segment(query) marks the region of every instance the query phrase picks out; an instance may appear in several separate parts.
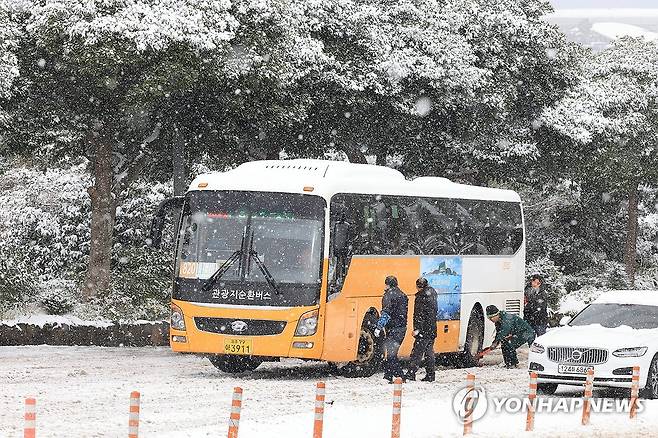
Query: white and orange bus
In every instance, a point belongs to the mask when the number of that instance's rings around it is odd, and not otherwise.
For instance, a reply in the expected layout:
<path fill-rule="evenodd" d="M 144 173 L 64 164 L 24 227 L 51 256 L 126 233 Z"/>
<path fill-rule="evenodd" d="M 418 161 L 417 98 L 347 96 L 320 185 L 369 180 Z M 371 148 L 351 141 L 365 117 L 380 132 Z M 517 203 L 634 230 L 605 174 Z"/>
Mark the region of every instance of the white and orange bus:
<path fill-rule="evenodd" d="M 385 276 L 396 275 L 402 290 L 413 298 L 416 278 L 424 276 L 439 293 L 438 331 L 435 353 L 455 353 L 463 362 L 470 363 L 485 341 L 493 337 L 493 324 L 484 323 L 484 310 L 490 303 L 515 314 L 522 314 L 525 256 L 523 217 L 519 195 L 513 191 L 457 184 L 443 178 L 425 177 L 408 180 L 399 172 L 388 167 L 319 160 L 251 161 L 227 172 L 199 175 L 192 183 L 186 196 L 165 201 L 154 219 L 152 233 L 153 245 L 159 245 L 166 209 L 173 206 L 183 208 L 178 228 L 171 310 L 170 344 L 174 351 L 206 354 L 216 367 L 227 372 L 242 372 L 255 369 L 261 362 L 287 357 L 328 361 L 337 365 L 344 376 L 368 376 L 376 372 L 383 356 L 381 341 L 372 334 L 379 315 Z M 413 342 L 411 323 L 399 355 L 409 356 Z M 413 299 L 409 299 L 409 322 L 413 312 Z"/>

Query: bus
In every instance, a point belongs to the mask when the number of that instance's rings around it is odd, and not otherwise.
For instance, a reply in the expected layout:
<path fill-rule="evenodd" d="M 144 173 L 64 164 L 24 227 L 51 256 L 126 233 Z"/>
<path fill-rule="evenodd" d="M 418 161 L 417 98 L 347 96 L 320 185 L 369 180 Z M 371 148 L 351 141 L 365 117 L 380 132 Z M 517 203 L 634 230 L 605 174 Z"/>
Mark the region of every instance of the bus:
<path fill-rule="evenodd" d="M 438 292 L 436 354 L 451 354 L 466 365 L 473 364 L 484 343 L 493 339 L 494 324 L 485 323 L 484 310 L 490 303 L 510 313 L 522 314 L 525 262 L 524 222 L 520 198 L 515 191 L 458 184 L 441 177 L 419 177 L 409 181 L 398 170 L 381 166 L 322 160 L 298 159 L 248 162 L 228 171 L 198 175 L 185 195 L 163 201 L 153 220 L 151 234 L 152 246 L 159 246 L 168 210 L 175 208 L 180 212 L 176 238 L 169 341 L 174 352 L 205 354 L 218 369 L 231 373 L 252 371 L 263 362 L 291 358 L 328 361 L 344 376 L 372 376 L 383 361 L 382 340 L 373 334 L 380 313 L 385 276 L 396 275 L 401 289 L 409 296 L 409 322 L 412 318 L 416 278 L 424 276 Z M 409 357 L 413 342 L 411 322 L 400 350 L 400 357 Z"/>

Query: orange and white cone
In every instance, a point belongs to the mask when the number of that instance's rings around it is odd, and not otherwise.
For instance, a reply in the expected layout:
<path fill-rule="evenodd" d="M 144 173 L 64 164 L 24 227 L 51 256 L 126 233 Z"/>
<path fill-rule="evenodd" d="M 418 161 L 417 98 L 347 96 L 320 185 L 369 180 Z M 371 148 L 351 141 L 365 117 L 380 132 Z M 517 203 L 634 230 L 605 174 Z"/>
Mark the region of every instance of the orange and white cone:
<path fill-rule="evenodd" d="M 534 421 L 536 410 L 537 386 L 537 372 L 531 372 L 530 375 L 529 392 L 528 397 L 529 403 L 527 412 L 526 425 L 526 431 L 532 431 L 534 428 Z"/>
<path fill-rule="evenodd" d="M 631 395 L 630 418 L 632 419 L 636 417 L 637 411 L 637 401 L 639 397 L 639 389 L 640 367 L 635 365 L 633 368 L 632 380 Z"/>
<path fill-rule="evenodd" d="M 585 385 L 584 398 L 582 418 L 581 423 L 585 425 L 589 424 L 591 409 L 591 401 L 593 389 L 594 373 L 594 369 L 588 369 Z"/>
<path fill-rule="evenodd" d="M 393 403 L 392 424 L 392 429 L 391 438 L 400 438 L 401 411 L 402 382 L 402 380 L 400 377 L 396 377 L 394 381 Z"/>
<path fill-rule="evenodd" d="M 129 418 L 129 427 L 128 438 L 138 438 L 139 430 L 140 399 L 140 393 L 136 391 L 132 391 L 130 395 Z"/>
<path fill-rule="evenodd" d="M 474 400 L 472 394 L 475 388 L 475 375 L 468 373 L 467 376 L 467 391 L 465 405 L 465 413 L 464 422 L 463 435 L 467 435 L 472 433 L 472 416 L 474 408 Z"/>
<path fill-rule="evenodd" d="M 238 434 L 241 411 L 243 390 L 239 387 L 235 387 L 233 393 L 231 409 L 228 432 L 228 438 L 237 438 Z"/>
<path fill-rule="evenodd" d="M 322 438 L 323 428 L 323 420 L 325 397 L 325 382 L 317 382 L 316 393 L 314 413 L 314 421 L 313 438 Z"/>
<path fill-rule="evenodd" d="M 25 398 L 24 431 L 24 438 L 35 438 L 36 434 L 36 400 L 33 398 Z"/>

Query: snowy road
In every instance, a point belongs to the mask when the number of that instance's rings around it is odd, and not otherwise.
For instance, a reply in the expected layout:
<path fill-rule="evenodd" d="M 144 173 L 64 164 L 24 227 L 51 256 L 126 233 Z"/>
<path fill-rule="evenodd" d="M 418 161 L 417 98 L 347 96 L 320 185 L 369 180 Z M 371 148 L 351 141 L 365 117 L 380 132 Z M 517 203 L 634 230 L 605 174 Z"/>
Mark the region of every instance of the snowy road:
<path fill-rule="evenodd" d="M 327 381 L 327 406 L 325 410 L 325 437 L 390 437 L 392 387 L 383 381 L 380 374 L 364 379 L 348 379 L 331 375 L 327 365 L 293 360 L 265 364 L 250 376 L 236 377 L 219 373 L 207 360 L 195 356 L 174 354 L 166 348 L 37 347 L 0 347 L 0 438 L 22 437 L 23 400 L 27 395 L 37 398 L 37 437 L 124 437 L 127 433 L 129 391 L 137 390 L 142 393 L 140 435 L 146 437 L 226 437 L 232 387 L 240 385 L 244 391 L 240 438 L 259 437 L 311 437 L 315 381 Z M 655 435 L 658 425 L 658 401 L 654 401 L 632 422 L 623 414 L 594 414 L 588 427 L 580 426 L 580 414 L 546 414 L 537 416 L 535 433 L 525 434 L 525 414 L 488 414 L 474 425 L 474 436 L 596 436 L 605 437 Z M 414 382 L 404 385 L 401 429 L 403 438 L 461 436 L 461 427 L 452 413 L 451 400 L 453 394 L 462 384 L 467 370 L 441 368 L 436 383 Z M 501 357 L 487 357 L 488 366 L 471 369 L 490 395 L 505 396 L 523 395 L 527 389 L 527 375 L 525 369 L 507 370 L 494 365 Z M 580 396 L 580 392 L 560 390 L 561 397 Z"/>

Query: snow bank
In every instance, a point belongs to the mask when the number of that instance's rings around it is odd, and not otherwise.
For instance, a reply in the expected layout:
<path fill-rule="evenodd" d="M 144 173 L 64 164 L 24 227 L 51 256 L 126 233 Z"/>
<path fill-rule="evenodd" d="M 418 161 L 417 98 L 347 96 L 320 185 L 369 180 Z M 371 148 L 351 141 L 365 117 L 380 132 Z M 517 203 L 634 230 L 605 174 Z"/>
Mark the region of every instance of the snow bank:
<path fill-rule="evenodd" d="M 92 321 L 84 320 L 72 315 L 56 315 L 35 314 L 21 317 L 11 320 L 0 320 L 0 324 L 11 326 L 15 326 L 19 324 L 26 324 L 38 326 L 42 328 L 47 324 L 59 327 L 63 325 L 77 326 L 109 327 L 115 324 L 113 322 L 105 320 L 98 320 Z"/>

